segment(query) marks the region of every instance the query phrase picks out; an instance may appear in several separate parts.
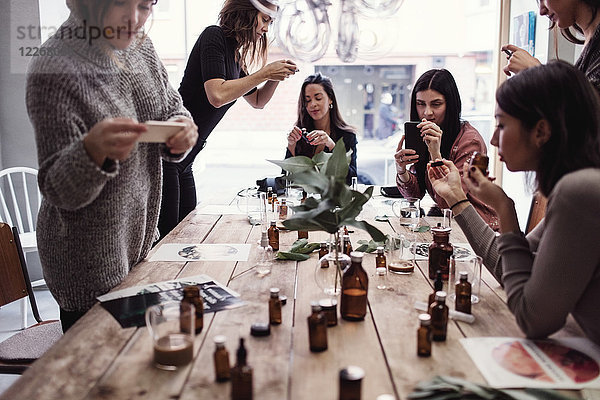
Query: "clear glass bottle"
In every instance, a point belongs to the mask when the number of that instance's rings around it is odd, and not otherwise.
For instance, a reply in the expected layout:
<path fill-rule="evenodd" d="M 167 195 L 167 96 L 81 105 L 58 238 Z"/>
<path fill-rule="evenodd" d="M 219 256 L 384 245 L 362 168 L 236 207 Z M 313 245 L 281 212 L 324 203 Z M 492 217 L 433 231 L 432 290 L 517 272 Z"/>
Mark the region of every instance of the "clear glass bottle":
<path fill-rule="evenodd" d="M 417 355 L 421 357 L 427 357 L 431 356 L 432 340 L 431 315 L 423 313 L 419 315 L 420 326 L 417 331 Z"/>
<path fill-rule="evenodd" d="M 202 297 L 200 296 L 199 287 L 195 285 L 191 285 L 183 287 L 183 296 L 182 303 L 188 303 L 194 305 L 195 309 L 195 335 L 201 332 L 203 328 L 203 312 L 204 310 Z M 189 332 L 190 328 L 186 324 L 187 320 L 182 318 L 180 328 L 182 332 Z"/>
<path fill-rule="evenodd" d="M 270 226 L 268 230 L 268 238 L 269 244 L 273 250 L 274 251 L 278 251 L 279 249 L 279 230 L 276 225 L 276 222 L 277 221 L 273 220 L 270 222 Z"/>
<path fill-rule="evenodd" d="M 240 337 L 240 343 L 236 355 L 236 365 L 231 370 L 231 400 L 253 400 L 253 369 L 247 363 L 247 352 L 244 346 L 244 339 Z"/>
<path fill-rule="evenodd" d="M 434 280 L 437 269 L 441 271 L 443 280 L 448 280 L 449 274 L 450 257 L 453 253 L 453 246 L 449 242 L 450 228 L 443 228 L 440 226 L 431 228 L 433 236 L 433 241 L 429 247 L 429 278 Z"/>
<path fill-rule="evenodd" d="M 257 248 L 256 253 L 255 268 L 258 275 L 263 276 L 270 274 L 273 260 L 273 250 L 269 243 L 267 232 L 268 231 L 264 230 L 261 235 L 261 240 L 260 244 Z"/>
<path fill-rule="evenodd" d="M 287 218 L 288 214 L 288 207 L 287 202 L 285 198 L 281 198 L 281 203 L 279 207 L 279 218 L 280 220 L 284 220 Z"/>
<path fill-rule="evenodd" d="M 327 350 L 327 319 L 321 311 L 321 307 L 318 302 L 312 301 L 311 306 L 312 314 L 307 318 L 309 333 L 309 347 L 311 352 L 319 352 Z"/>
<path fill-rule="evenodd" d="M 222 335 L 218 335 L 213 338 L 216 347 L 213 356 L 215 371 L 216 381 L 221 382 L 228 381 L 230 378 L 230 366 L 229 353 L 225 347 L 226 337 Z"/>
<path fill-rule="evenodd" d="M 270 288 L 269 311 L 269 321 L 271 325 L 277 325 L 282 323 L 282 305 L 281 301 L 279 297 L 280 289 L 278 288 Z"/>
<path fill-rule="evenodd" d="M 365 373 L 362 368 L 355 366 L 349 366 L 339 371 L 339 400 L 361 400 L 361 386 Z"/>
<path fill-rule="evenodd" d="M 458 311 L 469 314 L 471 314 L 471 283 L 468 282 L 468 271 L 459 271 L 459 281 L 455 285 L 455 310 Z"/>
<path fill-rule="evenodd" d="M 435 295 L 438 291 L 442 291 L 443 289 L 443 284 L 442 275 L 440 270 L 436 271 L 436 277 L 434 283 L 434 288 L 433 292 L 429 295 L 428 302 L 428 309 L 435 300 Z"/>
<path fill-rule="evenodd" d="M 363 320 L 366 314 L 368 289 L 368 276 L 362 266 L 363 252 L 351 252 L 351 265 L 344 273 L 342 279 L 341 310 L 341 315 L 343 319 L 353 321 Z"/>
<path fill-rule="evenodd" d="M 436 292 L 435 302 L 430 306 L 429 313 L 431 316 L 431 322 L 433 334 L 433 341 L 445 341 L 447 333 L 448 313 L 448 308 L 445 303 L 446 297 L 446 292 L 442 291 Z"/>

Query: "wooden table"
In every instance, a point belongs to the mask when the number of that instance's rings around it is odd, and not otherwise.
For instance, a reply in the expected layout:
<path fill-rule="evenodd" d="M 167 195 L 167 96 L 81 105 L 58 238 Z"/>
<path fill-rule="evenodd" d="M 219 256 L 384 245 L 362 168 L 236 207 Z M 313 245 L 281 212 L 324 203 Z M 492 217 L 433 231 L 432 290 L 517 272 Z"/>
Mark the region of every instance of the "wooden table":
<path fill-rule="evenodd" d="M 2 395 L 1 399 L 130 399 L 139 398 L 162 399 L 229 399 L 230 383 L 215 383 L 212 357 L 214 349 L 212 338 L 218 334 L 226 335 L 232 366 L 240 336 L 247 338 L 248 360 L 254 371 L 254 399 L 310 399 L 338 399 L 338 370 L 349 365 L 358 365 L 366 371 L 362 389 L 362 399 L 375 399 L 379 394 L 388 393 L 404 398 L 418 382 L 439 375 L 449 375 L 481 383 L 486 382 L 459 342 L 459 338 L 483 336 L 523 336 L 505 303 L 505 294 L 495 279 L 485 270 L 481 292 L 482 302 L 472 307 L 477 321 L 473 324 L 449 321 L 447 342 L 434 342 L 432 358 L 419 358 L 416 354 L 416 332 L 419 312 L 413 308 L 414 301 L 425 301 L 433 288 L 427 276 L 427 261 L 420 261 L 413 275 L 390 275 L 391 290 L 378 290 L 370 279 L 368 314 L 363 322 L 349 322 L 339 319 L 339 325 L 328 329 L 329 349 L 322 353 L 310 353 L 308 343 L 307 317 L 310 313 L 310 301 L 325 297 L 315 283 L 314 273 L 318 256 L 314 252 L 309 261 L 276 261 L 270 275 L 261 279 L 252 271 L 250 262 L 142 262 L 136 266 L 117 289 L 201 274 L 206 274 L 239 292 L 248 305 L 236 309 L 205 315 L 203 331 L 195 339 L 195 359 L 192 364 L 175 372 L 159 370 L 152 365 L 152 344 L 146 328 L 122 328 L 98 303 L 51 349 Z M 204 215 L 195 210 L 162 243 L 251 243 L 254 247 L 260 236 L 260 226 L 252 227 L 243 215 Z M 268 320 L 269 287 L 279 287 L 289 300 L 283 308 L 283 324 L 272 327 L 270 337 L 258 338 L 249 336 L 250 324 Z M 371 221 L 383 211 L 372 204 L 383 199 L 375 197 L 365 207 L 362 217 Z M 404 228 L 393 222 L 371 222 L 385 233 L 401 232 Z M 297 233 L 284 231 L 280 235 L 281 248 L 286 249 L 297 239 Z M 372 279 L 374 275 L 374 254 L 365 254 L 363 265 Z M 451 236 L 451 243 L 467 242 L 455 223 Z M 309 241 L 327 240 L 328 234 L 323 232 L 310 232 Z M 357 231 L 351 234 L 354 248 L 358 239 L 370 239 L 365 232 Z M 431 232 L 419 233 L 420 241 L 431 242 Z M 425 223 L 435 225 L 437 218 L 425 218 Z M 389 207 L 385 213 L 393 215 Z"/>

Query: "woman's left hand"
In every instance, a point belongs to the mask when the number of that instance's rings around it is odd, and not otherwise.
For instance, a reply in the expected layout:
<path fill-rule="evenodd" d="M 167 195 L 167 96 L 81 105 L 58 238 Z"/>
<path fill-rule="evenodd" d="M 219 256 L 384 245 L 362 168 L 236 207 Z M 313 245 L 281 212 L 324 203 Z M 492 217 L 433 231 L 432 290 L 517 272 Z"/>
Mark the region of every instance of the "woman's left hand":
<path fill-rule="evenodd" d="M 424 119 L 417 126 L 421 131 L 421 136 L 425 142 L 427 146 L 432 160 L 442 158 L 441 153 L 441 140 L 443 132 L 439 126 L 433 122 Z"/>
<path fill-rule="evenodd" d="M 469 167 L 468 163 L 463 164 L 463 179 L 470 193 L 497 211 L 508 205 L 512 205 L 512 201 L 506 194 L 501 187 L 495 184 L 476 167 Z"/>
<path fill-rule="evenodd" d="M 194 121 L 186 117 L 182 117 L 174 120 L 176 122 L 182 122 L 187 126 L 167 140 L 166 144 L 172 154 L 180 154 L 184 153 L 195 145 L 197 141 L 198 137 L 198 129 Z"/>
<path fill-rule="evenodd" d="M 315 146 L 324 145 L 331 151 L 335 147 L 335 143 L 325 131 L 321 130 L 314 130 L 307 134 L 307 138 L 309 139 L 311 145 Z"/>

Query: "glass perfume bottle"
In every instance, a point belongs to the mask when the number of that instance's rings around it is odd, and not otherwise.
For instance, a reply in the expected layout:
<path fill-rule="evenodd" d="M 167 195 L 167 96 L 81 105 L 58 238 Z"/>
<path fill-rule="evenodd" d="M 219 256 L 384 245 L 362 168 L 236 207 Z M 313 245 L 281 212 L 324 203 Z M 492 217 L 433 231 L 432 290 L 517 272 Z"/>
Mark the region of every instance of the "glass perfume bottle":
<path fill-rule="evenodd" d="M 311 304 L 311 308 L 312 314 L 307 318 L 309 333 L 309 346 L 311 352 L 319 352 L 327 350 L 327 320 L 321 310 L 321 307 L 318 302 L 313 301 Z"/>
<path fill-rule="evenodd" d="M 342 279 L 341 310 L 342 319 L 354 321 L 363 320 L 366 314 L 368 287 L 368 276 L 362 266 L 363 252 L 351 252 L 351 265 L 344 273 Z"/>
<path fill-rule="evenodd" d="M 253 369 L 247 363 L 247 352 L 244 346 L 244 339 L 240 337 L 240 342 L 236 357 L 236 365 L 231 370 L 231 400 L 253 400 Z"/>
<path fill-rule="evenodd" d="M 468 271 L 459 271 L 459 281 L 455 285 L 455 310 L 458 311 L 469 314 L 471 314 L 471 283 L 468 282 Z"/>
<path fill-rule="evenodd" d="M 216 335 L 213 340 L 215 344 L 215 350 L 213 356 L 215 371 L 216 381 L 221 382 L 228 381 L 230 378 L 230 368 L 229 353 L 225 347 L 226 337 L 222 335 Z"/>
<path fill-rule="evenodd" d="M 256 271 L 259 276 L 264 276 L 270 273 L 271 271 L 273 256 L 273 250 L 269 243 L 267 232 L 265 229 L 261 234 L 261 241 L 259 246 L 257 247 L 256 252 L 255 267 Z"/>
<path fill-rule="evenodd" d="M 267 232 L 268 234 L 268 238 L 269 244 L 273 250 L 274 251 L 278 251 L 279 249 L 279 230 L 276 225 L 276 222 L 277 221 L 273 220 L 270 222 L 270 226 Z"/>
<path fill-rule="evenodd" d="M 430 306 L 429 313 L 431 316 L 431 322 L 433 334 L 433 341 L 445 341 L 447 333 L 448 313 L 449 311 L 447 305 L 445 304 L 446 296 L 446 292 L 442 291 L 437 291 L 435 298 L 435 302 Z"/>
<path fill-rule="evenodd" d="M 280 289 L 278 288 L 270 288 L 269 311 L 269 321 L 271 325 L 276 325 L 281 324 L 282 320 L 282 303 L 279 297 Z"/>
<path fill-rule="evenodd" d="M 417 331 L 417 355 L 421 357 L 427 357 L 431 356 L 432 340 L 431 317 L 429 314 L 419 314 L 420 325 Z"/>

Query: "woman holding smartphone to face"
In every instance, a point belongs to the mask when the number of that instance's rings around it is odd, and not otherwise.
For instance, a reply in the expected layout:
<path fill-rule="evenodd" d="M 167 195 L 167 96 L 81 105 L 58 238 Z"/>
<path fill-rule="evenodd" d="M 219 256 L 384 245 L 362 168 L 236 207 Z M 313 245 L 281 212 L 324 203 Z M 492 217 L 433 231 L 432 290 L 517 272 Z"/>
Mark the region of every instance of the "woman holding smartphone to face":
<path fill-rule="evenodd" d="M 199 37 L 190 55 L 179 90 L 186 108 L 190 111 L 199 130 L 199 136 L 197 144 L 187 157 L 180 163 L 163 163 L 164 174 L 163 195 L 159 225 L 161 236 L 165 236 L 169 232 L 195 208 L 197 203 L 195 183 L 192 171 L 192 164 L 197 154 L 203 149 L 210 134 L 236 100 L 242 96 L 253 108 L 262 109 L 272 97 L 279 83 L 296 72 L 296 64 L 289 60 L 279 60 L 266 65 L 268 48 L 267 33 L 273 19 L 268 15 L 257 10 L 249 0 L 226 0 L 219 14 L 219 26 L 208 26 Z M 256 73 L 250 73 L 249 68 L 257 64 L 263 65 Z M 265 1 L 267 7 L 275 10 L 275 6 Z"/>
<path fill-rule="evenodd" d="M 538 0 L 540 15 L 545 15 L 551 20 L 551 27 L 558 26 L 563 36 L 572 43 L 586 45 L 574 66 L 582 71 L 600 93 L 600 0 Z M 504 69 L 505 74 L 518 73 L 526 69 L 540 65 L 540 62 L 525 50 L 513 45 L 509 44 L 502 47 L 503 51 L 507 52 L 508 62 Z M 583 35 L 584 40 L 575 37 Z"/>
<path fill-rule="evenodd" d="M 448 159 L 461 166 L 467 162 L 474 152 L 486 155 L 486 147 L 483 139 L 476 129 L 467 122 L 460 119 L 461 107 L 461 101 L 457 85 L 451 73 L 444 69 L 434 69 L 426 72 L 418 79 L 413 88 L 411 99 L 411 121 L 421 121 L 417 126 L 428 150 L 428 159 L 421 160 L 415 150 L 403 148 L 405 137 L 402 137 L 396 150 L 395 157 L 397 174 L 396 181 L 400 193 L 405 197 L 413 197 L 422 198 L 428 192 L 439 208 L 450 208 L 453 204 L 448 204 L 442 197 L 437 194 L 426 174 L 426 165 L 429 160 Z M 489 206 L 475 198 L 467 190 L 467 195 L 479 213 L 494 231 L 498 229 L 498 222 L 496 214 Z"/>
<path fill-rule="evenodd" d="M 178 93 L 169 85 L 167 73 L 143 28 L 156 2 L 152 0 L 71 0 L 67 2 L 72 14 L 59 30 L 42 45 L 47 54 L 60 54 L 60 57 L 35 57 L 28 70 L 26 104 L 35 132 L 39 164 L 38 183 L 43 196 L 37 223 L 37 243 L 44 276 L 49 289 L 59 305 L 62 326 L 65 331 L 96 303 L 96 298 L 117 286 L 134 266 L 146 257 L 157 237 L 156 230 L 160 205 L 161 173 L 161 160 L 176 161 L 181 160 L 196 142 L 197 130 Z M 139 142 L 147 130 L 141 122 L 150 120 L 183 122 L 186 126 L 164 144 Z M 93 29 L 105 33 L 98 39 L 88 38 Z"/>
<path fill-rule="evenodd" d="M 503 284 L 508 297 L 507 303 L 522 330 L 530 338 L 542 338 L 555 332 L 564 326 L 568 314 L 572 314 L 587 336 L 600 345 L 600 249 L 598 242 L 600 191 L 600 105 L 596 91 L 581 71 L 564 62 L 558 61 L 526 70 L 503 83 L 496 93 L 496 127 L 491 142 L 498 150 L 500 159 L 510 171 L 530 171 L 535 173 L 536 189 L 549 199 L 545 218 L 526 236 L 520 230 L 513 200 L 498 186 L 494 184 L 476 168 L 464 166 L 462 179 L 473 194 L 486 202 L 497 211 L 500 222 L 500 237 L 491 231 L 467 201 L 457 167 L 447 160 L 442 167 L 428 167 L 428 174 L 436 191 L 449 203 L 459 203 L 455 210 L 455 218 L 475 252 L 484 258 L 484 264 Z"/>
<path fill-rule="evenodd" d="M 357 143 L 355 130 L 345 122 L 340 114 L 332 82 L 330 78 L 317 73 L 306 78 L 302 85 L 298 102 L 298 115 L 296 123 L 287 136 L 288 143 L 285 158 L 302 155 L 311 158 L 316 154 L 323 151 L 332 152 L 338 140 L 342 138 L 347 151 L 352 151 L 348 174 L 346 179 L 347 184 L 351 184 L 351 178 L 357 176 L 356 161 L 356 147 Z"/>

